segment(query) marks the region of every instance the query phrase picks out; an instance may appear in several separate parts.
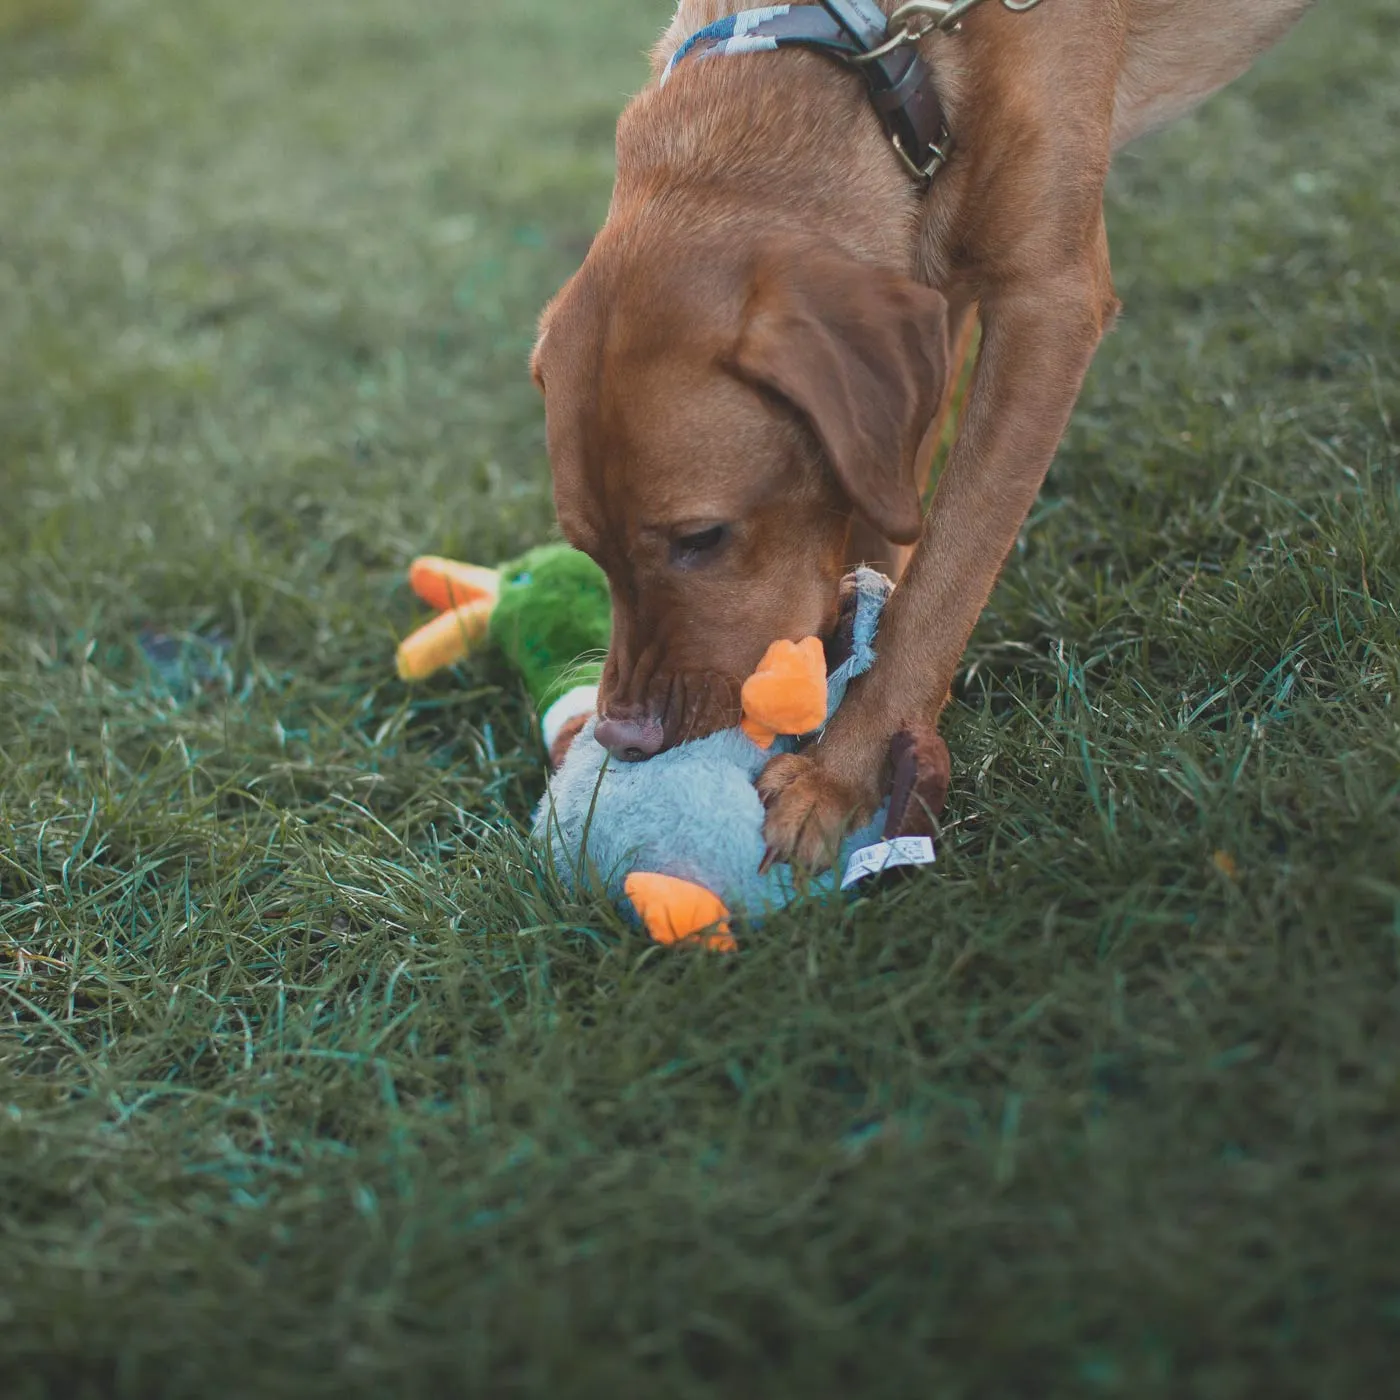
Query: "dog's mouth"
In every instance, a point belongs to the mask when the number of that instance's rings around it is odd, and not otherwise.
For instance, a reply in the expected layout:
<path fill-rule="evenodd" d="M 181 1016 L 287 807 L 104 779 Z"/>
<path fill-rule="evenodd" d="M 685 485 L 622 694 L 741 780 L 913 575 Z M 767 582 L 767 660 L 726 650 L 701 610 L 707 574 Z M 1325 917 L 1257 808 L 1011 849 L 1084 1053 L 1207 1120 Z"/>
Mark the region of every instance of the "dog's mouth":
<path fill-rule="evenodd" d="M 614 728 L 625 734 L 614 753 L 623 761 L 640 761 L 738 724 L 741 717 L 741 680 L 721 673 L 692 671 L 654 678 L 642 697 L 634 698 L 620 690 L 599 705 L 605 722 L 614 721 Z M 641 742 L 628 742 L 627 733 L 633 734 Z"/>
<path fill-rule="evenodd" d="M 635 673 L 626 684 L 605 687 L 598 737 L 621 761 L 640 762 L 684 744 L 739 725 L 743 717 L 742 694 L 745 678 L 710 668 L 644 676 Z M 859 595 L 852 576 L 842 581 L 835 616 L 821 632 L 827 673 L 839 667 L 853 652 L 854 624 Z"/>
<path fill-rule="evenodd" d="M 710 673 L 683 673 L 675 678 L 668 695 L 663 722 L 664 748 L 670 748 L 734 726 L 740 722 L 742 682 L 738 678 Z"/>

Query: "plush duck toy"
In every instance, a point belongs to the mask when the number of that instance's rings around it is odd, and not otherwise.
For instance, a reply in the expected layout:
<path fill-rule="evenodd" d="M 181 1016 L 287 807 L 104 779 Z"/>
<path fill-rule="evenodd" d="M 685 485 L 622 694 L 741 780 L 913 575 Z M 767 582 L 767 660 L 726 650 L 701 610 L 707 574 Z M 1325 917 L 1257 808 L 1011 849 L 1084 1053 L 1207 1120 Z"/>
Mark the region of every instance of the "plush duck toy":
<path fill-rule="evenodd" d="M 428 555 L 413 562 L 408 579 L 415 593 L 439 614 L 405 639 L 397 650 L 397 668 L 401 680 L 422 681 L 489 645 L 496 647 L 520 673 L 541 723 L 542 735 L 554 768 L 585 721 L 596 712 L 598 681 L 611 630 L 610 600 L 605 575 L 589 557 L 562 544 L 543 545 L 493 569 Z"/>
<path fill-rule="evenodd" d="M 417 593 L 443 613 L 400 646 L 399 671 L 405 679 L 419 679 L 464 656 L 489 637 L 520 667 L 537 708 L 555 772 L 534 817 L 533 840 L 568 888 L 596 885 L 662 944 L 695 940 L 717 951 L 735 948 L 731 922 L 740 915 L 753 925 L 799 892 L 790 868 L 777 865 L 762 873 L 764 811 L 753 783 L 774 753 L 794 751 L 815 735 L 839 706 L 850 682 L 873 664 L 876 628 L 892 584 L 873 570 L 859 569 L 843 582 L 841 614 L 833 639 L 776 642 L 743 687 L 741 724 L 665 751 L 644 763 L 619 765 L 595 739 L 597 664 L 585 671 L 577 659 L 582 650 L 606 648 L 610 618 L 605 580 L 592 561 L 563 546 L 544 546 L 497 570 L 483 570 L 440 559 L 418 560 L 409 576 Z M 891 796 L 870 822 L 847 836 L 834 869 L 806 886 L 818 895 L 846 888 L 887 868 L 933 861 L 932 828 L 946 798 L 949 768 L 946 748 L 936 734 L 906 732 L 891 747 Z"/>

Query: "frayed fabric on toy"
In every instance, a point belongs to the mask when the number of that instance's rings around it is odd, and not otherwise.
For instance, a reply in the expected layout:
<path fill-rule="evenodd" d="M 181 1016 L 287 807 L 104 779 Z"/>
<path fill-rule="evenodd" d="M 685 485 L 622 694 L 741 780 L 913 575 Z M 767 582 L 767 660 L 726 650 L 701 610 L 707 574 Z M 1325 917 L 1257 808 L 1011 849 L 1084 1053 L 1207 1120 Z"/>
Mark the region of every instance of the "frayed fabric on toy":
<path fill-rule="evenodd" d="M 744 688 L 742 725 L 682 744 L 639 764 L 616 764 L 593 736 L 597 718 L 587 719 L 568 751 L 535 815 L 534 838 L 568 887 L 599 883 L 613 901 L 664 944 L 696 938 L 714 949 L 733 947 L 730 920 L 739 915 L 752 924 L 799 894 L 792 870 L 781 865 L 760 873 L 765 852 L 764 813 L 754 782 L 774 754 L 795 751 L 838 709 L 850 682 L 872 665 L 879 618 L 893 585 L 880 574 L 862 568 L 846 578 L 839 634 L 825 651 L 818 639 L 777 643 Z M 941 811 L 947 788 L 947 751 L 936 735 L 904 735 L 892 756 L 895 779 L 892 797 L 871 821 L 848 835 L 833 869 L 807 883 L 807 891 L 826 895 L 894 867 L 933 861 L 933 820 Z"/>

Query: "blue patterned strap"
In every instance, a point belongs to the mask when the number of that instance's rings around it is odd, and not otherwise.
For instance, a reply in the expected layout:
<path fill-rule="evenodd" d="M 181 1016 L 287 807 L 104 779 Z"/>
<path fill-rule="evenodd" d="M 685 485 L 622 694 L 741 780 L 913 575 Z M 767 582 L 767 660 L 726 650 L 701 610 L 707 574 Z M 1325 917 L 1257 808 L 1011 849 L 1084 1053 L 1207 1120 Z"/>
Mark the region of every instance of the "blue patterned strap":
<path fill-rule="evenodd" d="M 660 80 L 662 87 L 668 82 L 675 68 L 688 57 L 708 58 L 771 51 L 786 47 L 807 47 L 827 50 L 835 57 L 848 58 L 860 55 L 863 51 L 832 15 L 820 6 L 783 4 L 745 11 L 723 17 L 693 34 L 673 53 Z"/>

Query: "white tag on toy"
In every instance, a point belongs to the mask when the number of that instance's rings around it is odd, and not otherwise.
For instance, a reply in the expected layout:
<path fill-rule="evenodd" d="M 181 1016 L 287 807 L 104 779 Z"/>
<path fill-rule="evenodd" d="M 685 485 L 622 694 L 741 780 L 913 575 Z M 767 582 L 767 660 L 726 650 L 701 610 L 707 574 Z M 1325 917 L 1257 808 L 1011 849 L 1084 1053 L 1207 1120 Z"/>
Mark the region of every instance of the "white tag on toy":
<path fill-rule="evenodd" d="M 932 864 L 937 858 L 932 840 L 926 836 L 897 838 L 891 841 L 882 842 L 857 850 L 850 858 L 840 888 L 845 890 L 871 876 L 891 868 Z"/>

